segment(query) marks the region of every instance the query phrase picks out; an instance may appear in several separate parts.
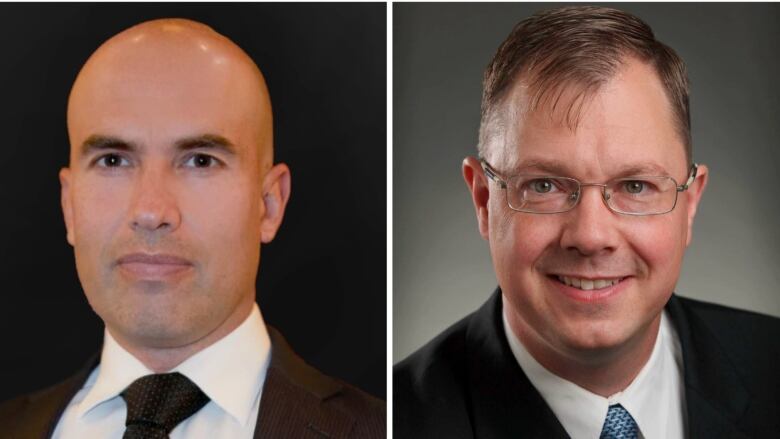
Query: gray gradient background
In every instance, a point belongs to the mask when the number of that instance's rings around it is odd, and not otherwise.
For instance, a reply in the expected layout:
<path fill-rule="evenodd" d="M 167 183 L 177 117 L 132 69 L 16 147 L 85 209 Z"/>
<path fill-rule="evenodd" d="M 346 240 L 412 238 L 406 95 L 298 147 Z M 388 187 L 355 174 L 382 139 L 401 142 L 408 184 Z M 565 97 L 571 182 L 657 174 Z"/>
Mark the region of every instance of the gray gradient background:
<path fill-rule="evenodd" d="M 484 302 L 497 284 L 486 242 L 478 234 L 474 210 L 460 172 L 461 160 L 474 153 L 478 134 L 482 71 L 516 22 L 540 9 L 553 8 L 557 4 L 404 4 L 393 4 L 393 236 L 393 362 L 400 360 Z M 695 161 L 709 165 L 711 176 L 696 218 L 693 237 L 676 291 L 681 295 L 780 316 L 780 296 L 778 292 L 780 252 L 780 198 L 777 194 L 780 153 L 777 148 L 780 107 L 780 47 L 780 4 L 611 4 L 615 7 L 634 13 L 651 25 L 658 39 L 673 47 L 687 63 L 692 86 L 691 105 Z"/>

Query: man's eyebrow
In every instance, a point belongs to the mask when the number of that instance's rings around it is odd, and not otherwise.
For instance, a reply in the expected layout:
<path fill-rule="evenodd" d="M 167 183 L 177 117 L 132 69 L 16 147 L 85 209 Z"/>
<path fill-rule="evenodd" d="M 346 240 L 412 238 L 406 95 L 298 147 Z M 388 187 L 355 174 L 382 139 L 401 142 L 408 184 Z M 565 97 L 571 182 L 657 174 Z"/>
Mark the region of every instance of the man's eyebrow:
<path fill-rule="evenodd" d="M 617 173 L 618 176 L 669 176 L 669 172 L 664 167 L 652 162 L 636 164 L 620 167 Z"/>
<path fill-rule="evenodd" d="M 235 145 L 226 138 L 222 136 L 211 134 L 198 135 L 198 136 L 184 138 L 175 142 L 175 146 L 177 150 L 186 151 L 196 149 L 213 149 L 220 150 L 226 153 L 233 155 L 237 154 L 237 149 Z"/>
<path fill-rule="evenodd" d="M 81 153 L 84 157 L 98 151 L 111 150 L 132 151 L 137 149 L 137 145 L 133 143 L 116 137 L 103 135 L 91 135 L 81 144 Z"/>

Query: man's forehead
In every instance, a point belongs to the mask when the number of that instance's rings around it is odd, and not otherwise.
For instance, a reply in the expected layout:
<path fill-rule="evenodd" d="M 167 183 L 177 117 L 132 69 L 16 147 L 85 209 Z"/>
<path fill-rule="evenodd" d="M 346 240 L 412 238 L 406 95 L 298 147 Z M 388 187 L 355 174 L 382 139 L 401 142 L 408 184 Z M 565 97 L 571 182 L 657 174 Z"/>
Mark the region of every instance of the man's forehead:
<path fill-rule="evenodd" d="M 270 100 L 263 77 L 256 65 L 238 46 L 203 24 L 181 19 L 165 19 L 143 23 L 124 31 L 103 44 L 86 63 L 73 86 L 68 107 L 68 126 L 73 153 L 89 136 L 105 135 L 154 143 L 168 142 L 170 138 L 185 138 L 207 133 L 223 136 L 237 143 L 251 143 L 271 147 L 272 131 Z"/>
<path fill-rule="evenodd" d="M 534 126 L 551 131 L 568 131 L 574 134 L 581 124 L 591 123 L 594 116 L 616 119 L 625 112 L 609 112 L 605 105 L 614 108 L 618 106 L 630 109 L 637 105 L 653 105 L 656 110 L 654 119 L 662 119 L 674 123 L 671 104 L 656 69 L 648 63 L 632 57 L 626 57 L 614 73 L 600 81 L 590 82 L 576 77 L 565 79 L 558 83 L 551 83 L 538 80 L 534 74 L 518 77 L 516 81 L 503 101 L 504 111 L 512 122 L 510 126 L 530 121 Z"/>
<path fill-rule="evenodd" d="M 538 162 L 542 159 L 593 161 L 611 162 L 649 168 L 661 166 L 667 169 L 679 159 L 685 161 L 685 149 L 676 126 L 670 103 L 658 76 L 652 67 L 640 61 L 626 63 L 610 80 L 596 88 L 589 88 L 577 83 L 565 84 L 557 89 L 551 89 L 540 98 L 537 92 L 528 87 L 527 82 L 519 81 L 506 98 L 504 132 L 490 148 L 488 158 L 496 162 L 519 168 L 526 162 Z"/>

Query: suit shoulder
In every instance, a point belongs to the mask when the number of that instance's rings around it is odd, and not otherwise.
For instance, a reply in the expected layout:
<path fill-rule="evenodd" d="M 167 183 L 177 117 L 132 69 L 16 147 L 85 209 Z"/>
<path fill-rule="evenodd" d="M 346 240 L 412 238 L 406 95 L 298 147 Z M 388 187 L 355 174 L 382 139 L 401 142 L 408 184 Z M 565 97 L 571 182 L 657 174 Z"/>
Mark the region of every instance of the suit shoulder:
<path fill-rule="evenodd" d="M 728 400 L 741 408 L 740 426 L 750 437 L 761 436 L 760 432 L 777 432 L 777 409 L 780 405 L 780 398 L 776 390 L 780 387 L 780 379 L 777 374 L 777 363 L 780 353 L 780 319 L 754 312 L 741 310 L 691 299 L 681 298 L 671 307 L 680 319 L 677 328 L 681 338 L 689 345 L 683 351 L 684 361 L 689 361 L 698 383 L 707 387 L 693 390 L 715 402 Z"/>
<path fill-rule="evenodd" d="M 777 381 L 776 374 L 777 360 L 780 356 L 780 319 L 759 313 L 680 297 L 680 305 L 688 315 L 689 320 L 697 322 L 700 327 L 706 328 L 747 384 L 761 393 L 772 380 Z"/>
<path fill-rule="evenodd" d="M 259 421 L 261 437 L 278 437 L 282 434 L 289 435 L 297 434 L 300 425 L 326 436 L 343 436 L 361 438 L 386 438 L 386 409 L 384 401 L 338 379 L 327 375 L 308 364 L 295 353 L 280 333 L 269 326 L 269 333 L 272 342 L 271 361 L 266 377 L 262 399 L 273 401 L 273 404 L 261 404 Z"/>
<path fill-rule="evenodd" d="M 341 385 L 341 391 L 333 397 L 325 400 L 325 404 L 333 404 L 343 411 L 350 414 L 355 420 L 355 424 L 352 434 L 354 437 L 365 438 L 384 438 L 386 435 L 386 402 L 371 395 L 355 387 L 340 380 L 328 377 L 334 380 Z"/>
<path fill-rule="evenodd" d="M 62 411 L 72 395 L 74 387 L 80 383 L 80 376 L 74 376 L 47 388 L 28 394 L 23 395 L 0 403 L 0 429 L 6 437 L 30 437 L 43 436 Z"/>
<path fill-rule="evenodd" d="M 752 311 L 738 309 L 726 306 L 678 296 L 681 307 L 690 315 L 701 322 L 712 331 L 714 335 L 720 339 L 735 339 L 741 342 L 746 340 L 742 337 L 757 338 L 756 342 L 767 341 L 776 348 L 778 347 L 777 338 L 780 334 L 780 318 Z"/>
<path fill-rule="evenodd" d="M 466 355 L 465 343 L 468 324 L 472 315 L 469 315 L 451 326 L 406 358 L 394 366 L 394 383 L 405 384 L 419 390 L 423 390 L 427 387 L 443 383 L 433 383 L 442 379 L 459 381 L 465 372 L 463 368 Z"/>
<path fill-rule="evenodd" d="M 466 399 L 467 375 L 466 363 L 467 358 L 466 339 L 469 323 L 473 314 L 453 325 L 408 357 L 394 366 L 393 391 L 393 412 L 394 434 L 400 437 L 417 438 L 440 436 L 452 438 L 458 438 L 470 431 Z"/>
<path fill-rule="evenodd" d="M 20 413 L 24 412 L 29 405 L 29 395 L 22 395 L 0 403 L 0 430 L 6 431 L 11 422 L 18 418 Z"/>
<path fill-rule="evenodd" d="M 267 404 L 261 402 L 258 423 L 260 437 L 282 437 L 298 435 L 301 428 L 312 430 L 325 437 L 376 438 L 386 438 L 386 414 L 384 402 L 340 380 L 326 375 L 310 366 L 306 365 L 304 370 L 287 370 L 275 367 L 269 369 L 264 386 L 262 401 L 272 401 Z"/>

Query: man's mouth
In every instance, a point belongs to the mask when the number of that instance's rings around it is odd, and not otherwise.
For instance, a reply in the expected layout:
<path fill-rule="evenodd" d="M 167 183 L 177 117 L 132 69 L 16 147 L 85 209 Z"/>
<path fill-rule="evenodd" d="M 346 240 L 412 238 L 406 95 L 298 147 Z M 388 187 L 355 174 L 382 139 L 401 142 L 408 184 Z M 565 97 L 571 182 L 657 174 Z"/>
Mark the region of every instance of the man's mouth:
<path fill-rule="evenodd" d="M 592 278 L 590 279 L 559 275 L 555 275 L 554 278 L 565 285 L 587 291 L 592 290 L 600 290 L 620 283 L 626 277 L 604 278 Z"/>
<path fill-rule="evenodd" d="M 121 257 L 117 261 L 117 266 L 125 273 L 133 278 L 150 280 L 161 279 L 167 279 L 171 277 L 180 275 L 190 270 L 193 266 L 191 262 L 175 255 L 164 254 L 132 253 Z"/>
<path fill-rule="evenodd" d="M 130 264 L 135 263 L 140 264 L 163 265 L 192 265 L 189 261 L 183 258 L 174 255 L 166 254 L 156 254 L 142 253 L 133 253 L 125 255 L 119 258 L 117 262 L 120 264 Z"/>

